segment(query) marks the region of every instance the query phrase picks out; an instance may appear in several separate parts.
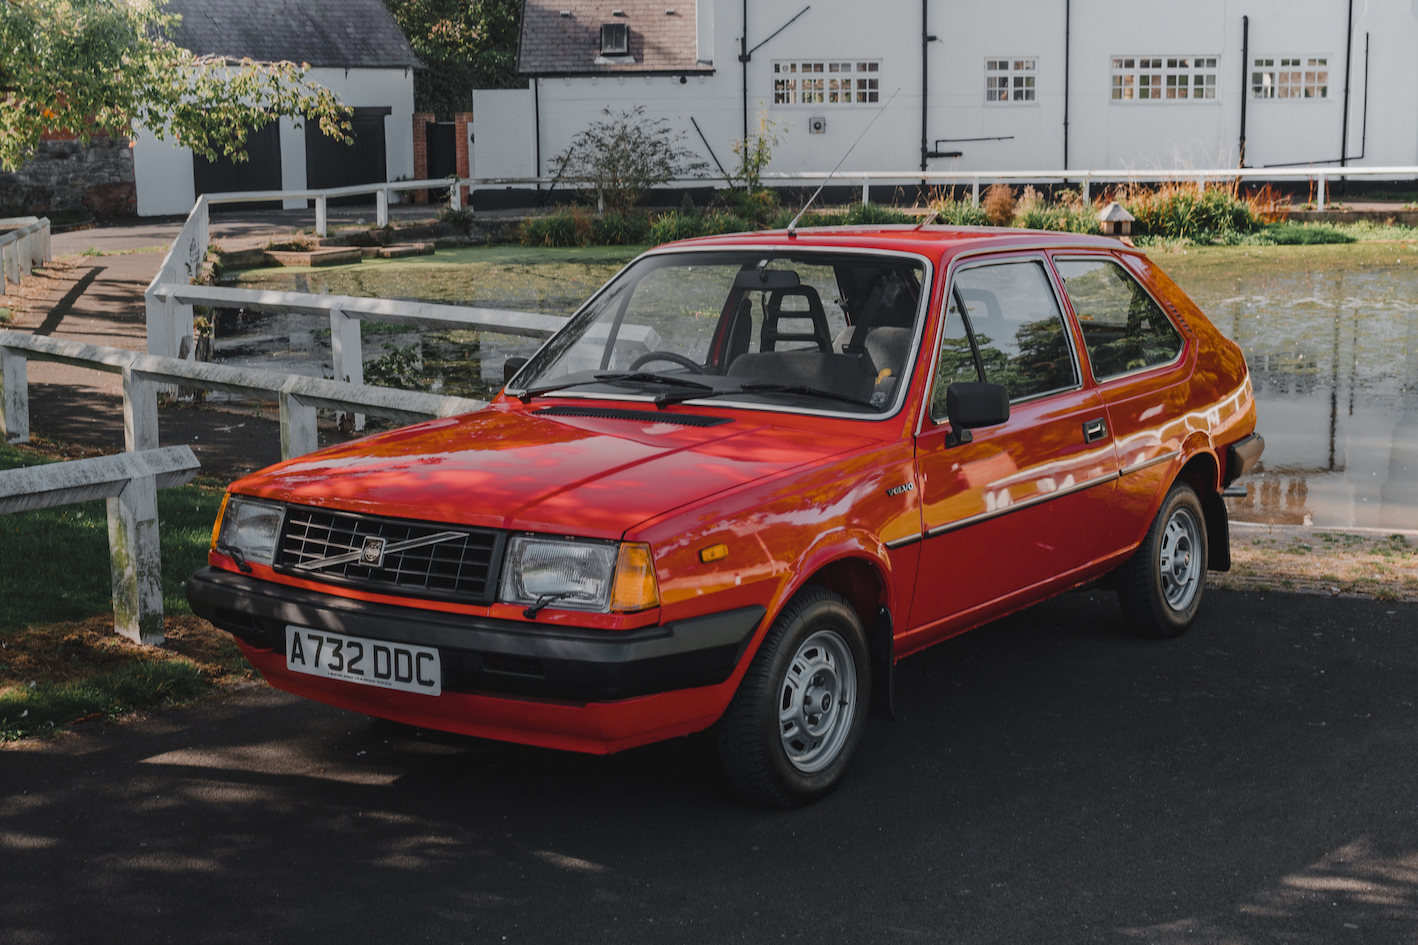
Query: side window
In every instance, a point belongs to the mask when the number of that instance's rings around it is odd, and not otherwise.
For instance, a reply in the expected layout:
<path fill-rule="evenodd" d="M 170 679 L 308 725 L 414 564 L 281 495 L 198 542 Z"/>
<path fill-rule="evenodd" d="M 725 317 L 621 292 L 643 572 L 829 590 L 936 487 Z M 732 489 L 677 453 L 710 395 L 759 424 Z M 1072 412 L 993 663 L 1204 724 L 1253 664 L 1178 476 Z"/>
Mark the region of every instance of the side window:
<path fill-rule="evenodd" d="M 930 408 L 930 415 L 933 421 L 940 423 L 946 420 L 946 388 L 955 381 L 976 382 L 980 379 L 974 352 L 953 292 L 947 310 L 937 370 L 932 389 Z"/>
<path fill-rule="evenodd" d="M 1182 350 L 1182 338 L 1176 328 L 1142 286 L 1115 261 L 1095 258 L 1085 259 L 1056 259 L 1055 263 L 1079 322 L 1095 378 L 1100 380 L 1172 361 Z"/>
<path fill-rule="evenodd" d="M 966 310 L 966 319 L 977 347 L 985 381 L 1006 386 L 1012 401 L 1075 387 L 1080 383 L 1068 341 L 1063 318 L 1042 262 L 1029 261 L 981 266 L 962 271 L 956 276 L 955 295 Z"/>

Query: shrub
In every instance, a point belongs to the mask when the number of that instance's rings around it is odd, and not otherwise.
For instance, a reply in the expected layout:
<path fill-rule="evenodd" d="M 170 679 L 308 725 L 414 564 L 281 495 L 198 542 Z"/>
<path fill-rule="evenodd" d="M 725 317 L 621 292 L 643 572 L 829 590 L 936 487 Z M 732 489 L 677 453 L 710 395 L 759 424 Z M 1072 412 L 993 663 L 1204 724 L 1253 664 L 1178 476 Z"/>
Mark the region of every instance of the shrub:
<path fill-rule="evenodd" d="M 438 214 L 436 221 L 453 225 L 465 235 L 470 235 L 473 227 L 474 217 L 472 209 L 466 207 L 455 210 L 451 208 L 445 207 Z"/>
<path fill-rule="evenodd" d="M 591 242 L 598 245 L 636 245 L 646 243 L 650 235 L 650 224 L 647 216 L 642 213 L 631 212 L 629 213 L 608 213 L 591 221 Z"/>
<path fill-rule="evenodd" d="M 703 234 L 703 220 L 696 214 L 688 214 L 678 211 L 672 211 L 655 218 L 650 226 L 649 235 L 651 244 L 660 244 L 677 240 L 692 238 Z"/>
<path fill-rule="evenodd" d="M 736 189 L 726 193 L 725 198 L 737 216 L 758 222 L 765 222 L 773 217 L 779 209 L 780 202 L 778 195 L 775 191 L 767 189 L 752 190 L 748 189 Z"/>
<path fill-rule="evenodd" d="M 1016 202 L 1011 186 L 1001 183 L 995 183 L 988 188 L 981 203 L 985 214 L 991 224 L 998 226 L 1009 226 L 1012 222 L 1016 206 Z"/>
<path fill-rule="evenodd" d="M 1319 223 L 1311 224 L 1287 223 L 1269 225 L 1260 233 L 1270 242 L 1283 245 L 1304 245 L 1357 242 L 1357 237 L 1330 224 Z"/>
<path fill-rule="evenodd" d="M 915 222 L 913 218 L 893 208 L 878 204 L 868 204 L 857 203 L 848 209 L 845 215 L 844 223 L 851 225 L 871 225 L 898 224 Z"/>
<path fill-rule="evenodd" d="M 407 390 L 426 391 L 430 390 L 430 379 L 424 369 L 417 342 L 402 348 L 397 348 L 370 362 L 364 367 L 364 380 L 366 384 Z"/>
<path fill-rule="evenodd" d="M 561 210 L 546 216 L 530 217 L 523 222 L 520 228 L 520 241 L 525 245 L 548 247 L 565 247 L 589 245 L 592 241 L 592 221 L 588 213 L 578 207 L 570 210 Z"/>
<path fill-rule="evenodd" d="M 934 200 L 930 205 L 931 209 L 937 211 L 936 223 L 955 226 L 983 226 L 990 225 L 990 221 L 983 208 L 973 205 L 970 201 L 947 199 Z"/>
<path fill-rule="evenodd" d="M 616 113 L 603 109 L 606 120 L 597 121 L 575 136 L 567 150 L 553 160 L 556 176 L 588 185 L 595 195 L 598 211 L 624 212 L 639 202 L 651 188 L 675 178 L 694 176 L 709 166 L 683 145 L 684 133 L 672 131 L 667 119 L 646 119 L 643 105 Z"/>
<path fill-rule="evenodd" d="M 1246 202 L 1234 197 L 1227 188 L 1213 187 L 1198 195 L 1194 185 L 1167 183 L 1155 188 L 1132 186 L 1120 188 L 1115 197 L 1136 219 L 1133 229 L 1136 234 L 1173 239 L 1188 239 L 1205 241 L 1228 234 L 1246 234 L 1258 229 L 1260 223 Z"/>
<path fill-rule="evenodd" d="M 728 233 L 749 232 L 757 229 L 756 224 L 750 219 L 731 213 L 717 212 L 706 214 L 701 218 L 699 235 L 716 235 Z"/>

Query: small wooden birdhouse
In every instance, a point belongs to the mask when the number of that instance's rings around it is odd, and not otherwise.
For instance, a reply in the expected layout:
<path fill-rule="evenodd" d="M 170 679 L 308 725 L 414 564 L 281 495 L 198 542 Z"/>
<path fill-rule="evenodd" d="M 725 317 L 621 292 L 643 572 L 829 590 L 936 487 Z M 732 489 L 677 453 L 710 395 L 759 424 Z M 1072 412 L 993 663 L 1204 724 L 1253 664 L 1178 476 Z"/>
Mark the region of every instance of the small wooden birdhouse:
<path fill-rule="evenodd" d="M 1136 219 L 1118 203 L 1115 201 L 1108 204 L 1098 215 L 1101 234 L 1112 236 L 1125 236 L 1130 235 L 1131 223 Z"/>

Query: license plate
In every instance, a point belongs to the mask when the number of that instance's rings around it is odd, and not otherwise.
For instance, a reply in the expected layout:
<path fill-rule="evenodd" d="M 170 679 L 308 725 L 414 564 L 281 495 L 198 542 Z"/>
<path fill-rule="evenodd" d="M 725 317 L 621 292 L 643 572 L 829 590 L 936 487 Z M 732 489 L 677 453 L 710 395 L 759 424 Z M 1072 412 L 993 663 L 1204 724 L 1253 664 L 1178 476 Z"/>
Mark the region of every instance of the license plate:
<path fill-rule="evenodd" d="M 438 649 L 362 638 L 288 625 L 286 629 L 286 654 L 288 670 L 347 682 L 436 696 L 441 694 L 441 673 Z"/>

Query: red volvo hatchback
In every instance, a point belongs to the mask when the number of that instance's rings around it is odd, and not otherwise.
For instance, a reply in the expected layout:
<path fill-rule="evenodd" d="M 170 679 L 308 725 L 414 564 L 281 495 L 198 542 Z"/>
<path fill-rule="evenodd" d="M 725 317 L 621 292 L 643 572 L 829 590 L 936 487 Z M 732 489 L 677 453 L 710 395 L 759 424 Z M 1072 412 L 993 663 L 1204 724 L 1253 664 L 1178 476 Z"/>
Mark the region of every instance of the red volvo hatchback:
<path fill-rule="evenodd" d="M 1115 586 L 1127 621 L 1141 634 L 1162 638 L 1184 632 L 1197 615 L 1207 571 L 1230 566 L 1224 489 L 1261 456 L 1251 388 L 1243 355 L 1148 258 L 1113 241 L 1061 234 L 922 226 L 829 229 L 735 235 L 666 245 L 636 259 L 596 294 L 529 361 L 508 364 L 508 386 L 484 411 L 428 422 L 296 458 L 233 483 L 215 530 L 209 564 L 187 584 L 194 611 L 236 636 L 246 657 L 275 687 L 348 709 L 421 727 L 601 754 L 714 727 L 733 784 L 757 802 L 788 807 L 819 798 L 842 779 L 871 712 L 889 717 L 895 659 L 1088 581 Z"/>

